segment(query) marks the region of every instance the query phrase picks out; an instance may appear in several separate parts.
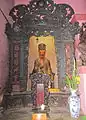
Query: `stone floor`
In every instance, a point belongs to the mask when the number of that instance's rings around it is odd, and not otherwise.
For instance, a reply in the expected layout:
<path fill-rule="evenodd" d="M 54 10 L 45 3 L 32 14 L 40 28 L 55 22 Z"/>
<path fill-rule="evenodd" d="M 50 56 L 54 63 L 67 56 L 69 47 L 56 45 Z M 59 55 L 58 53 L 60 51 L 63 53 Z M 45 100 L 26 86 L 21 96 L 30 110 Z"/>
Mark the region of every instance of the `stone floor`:
<path fill-rule="evenodd" d="M 0 112 L 0 120 L 31 120 L 32 113 L 31 108 L 32 107 L 24 107 L 26 108 L 20 107 L 22 108 L 11 108 L 6 111 L 2 114 Z M 50 116 L 49 120 L 75 120 L 77 119 L 72 119 L 70 116 L 69 111 L 68 113 L 67 109 L 63 108 L 58 108 L 55 113 L 55 109 L 57 108 L 51 108 L 50 112 Z M 82 120 L 80 118 L 76 120 Z"/>

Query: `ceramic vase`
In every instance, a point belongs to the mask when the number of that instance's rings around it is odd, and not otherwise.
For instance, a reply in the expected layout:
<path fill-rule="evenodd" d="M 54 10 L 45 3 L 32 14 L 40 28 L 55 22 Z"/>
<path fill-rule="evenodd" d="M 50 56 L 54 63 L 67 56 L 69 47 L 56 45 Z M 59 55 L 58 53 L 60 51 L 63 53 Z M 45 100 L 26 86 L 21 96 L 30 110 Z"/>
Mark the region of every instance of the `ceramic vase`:
<path fill-rule="evenodd" d="M 72 118 L 78 118 L 80 113 L 80 98 L 76 93 L 77 90 L 75 90 L 71 89 L 70 92 L 71 90 L 71 95 L 69 96 L 68 101 L 70 113 Z"/>

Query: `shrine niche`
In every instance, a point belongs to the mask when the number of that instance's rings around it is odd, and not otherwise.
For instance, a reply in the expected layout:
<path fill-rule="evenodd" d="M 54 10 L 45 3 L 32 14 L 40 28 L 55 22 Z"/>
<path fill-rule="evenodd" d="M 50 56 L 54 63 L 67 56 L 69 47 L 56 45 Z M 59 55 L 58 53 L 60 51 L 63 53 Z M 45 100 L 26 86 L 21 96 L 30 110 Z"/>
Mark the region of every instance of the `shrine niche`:
<path fill-rule="evenodd" d="M 54 87 L 58 87 L 58 80 L 57 69 L 57 65 L 56 54 L 55 50 L 54 37 L 52 36 L 39 36 L 41 37 L 32 36 L 29 41 L 29 49 L 28 64 L 28 76 L 31 76 L 29 75 L 37 72 L 40 72 L 44 74 L 48 74 L 52 80 L 52 83 L 55 84 L 51 86 Z M 31 82 L 29 78 L 28 77 L 28 81 L 27 85 L 29 89 L 30 88 L 30 84 Z M 40 58 L 42 62 L 40 65 Z"/>
<path fill-rule="evenodd" d="M 17 85 L 17 87 L 19 90 L 20 91 L 25 91 L 30 88 L 27 88 L 28 79 L 29 75 L 28 70 L 29 72 L 29 59 L 28 59 L 30 56 L 29 50 L 30 46 L 30 39 L 33 35 L 34 36 L 38 39 L 35 40 L 38 42 L 39 37 L 47 37 L 51 36 L 54 37 L 55 52 L 56 56 L 56 60 L 54 61 L 56 65 L 56 70 L 55 74 L 57 75 L 58 79 L 56 82 L 55 80 L 54 87 L 56 83 L 57 84 L 56 88 L 63 88 L 64 86 L 64 77 L 66 72 L 71 73 L 73 69 L 73 65 L 74 49 L 73 44 L 75 35 L 78 34 L 79 30 L 79 24 L 77 21 L 72 23 L 71 20 L 74 14 L 74 11 L 72 7 L 66 4 L 57 4 L 55 3 L 51 0 L 33 0 L 27 5 L 20 5 L 14 6 L 11 10 L 9 14 L 12 19 L 13 23 L 12 24 L 8 23 L 6 24 L 6 28 L 5 32 L 8 38 L 9 42 L 9 79 L 9 84 L 8 91 L 12 92 L 11 91 L 13 90 L 13 86 Z"/>

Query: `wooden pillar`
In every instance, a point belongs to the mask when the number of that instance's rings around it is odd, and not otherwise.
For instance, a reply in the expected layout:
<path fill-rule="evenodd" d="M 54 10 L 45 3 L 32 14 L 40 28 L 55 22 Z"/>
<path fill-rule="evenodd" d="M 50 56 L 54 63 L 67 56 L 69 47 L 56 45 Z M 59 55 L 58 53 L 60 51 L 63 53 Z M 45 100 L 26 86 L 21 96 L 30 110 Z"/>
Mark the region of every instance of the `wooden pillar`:
<path fill-rule="evenodd" d="M 64 84 L 63 80 L 65 75 L 65 48 L 64 43 L 57 41 L 56 41 L 55 45 L 56 49 L 57 63 L 57 67 L 58 81 L 58 88 L 63 88 Z"/>

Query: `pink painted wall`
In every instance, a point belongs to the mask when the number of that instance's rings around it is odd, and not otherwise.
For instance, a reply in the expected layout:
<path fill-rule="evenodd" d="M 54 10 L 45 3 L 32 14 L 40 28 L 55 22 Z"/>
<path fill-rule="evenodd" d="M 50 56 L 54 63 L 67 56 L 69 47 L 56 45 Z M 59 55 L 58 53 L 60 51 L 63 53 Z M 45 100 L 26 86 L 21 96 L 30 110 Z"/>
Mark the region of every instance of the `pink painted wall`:
<path fill-rule="evenodd" d="M 73 6 L 73 8 L 77 14 L 82 14 L 86 13 L 86 0 L 77 0 L 79 1 L 75 0 L 54 0 L 55 2 L 59 4 L 60 3 L 65 3 L 71 5 L 72 8 Z M 15 5 L 20 4 L 29 4 L 27 3 L 31 0 L 13 0 L 15 1 Z"/>
<path fill-rule="evenodd" d="M 80 92 L 81 104 L 81 108 L 84 115 L 86 115 L 86 66 L 83 66 L 79 68 L 79 72 L 80 78 L 81 79 L 80 86 L 79 85 Z"/>
<path fill-rule="evenodd" d="M 0 11 L 0 86 L 1 90 L 0 88 L 0 94 L 2 90 L 5 85 L 6 79 L 7 81 L 8 71 L 8 41 L 6 36 L 4 32 L 5 30 L 5 25 L 6 21 L 1 13 Z M 0 7 L 8 18 L 8 14 L 10 10 L 13 6 L 13 1 L 11 0 L 0 0 Z"/>

